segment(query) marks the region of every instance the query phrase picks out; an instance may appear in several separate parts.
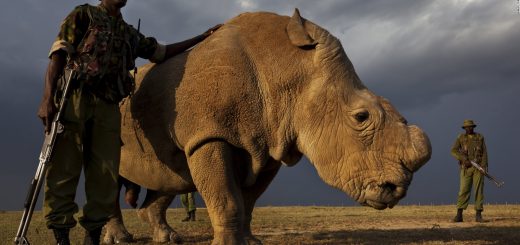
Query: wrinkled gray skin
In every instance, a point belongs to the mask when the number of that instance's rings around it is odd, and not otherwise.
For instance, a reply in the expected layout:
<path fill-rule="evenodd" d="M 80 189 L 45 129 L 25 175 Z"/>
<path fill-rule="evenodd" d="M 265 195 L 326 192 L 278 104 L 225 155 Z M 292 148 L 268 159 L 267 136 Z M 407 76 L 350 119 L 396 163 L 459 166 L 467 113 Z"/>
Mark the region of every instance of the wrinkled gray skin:
<path fill-rule="evenodd" d="M 157 242 L 178 241 L 179 236 L 165 221 L 165 210 L 175 195 L 198 190 L 205 202 L 214 230 L 213 244 L 260 244 L 250 230 L 251 215 L 255 202 L 271 182 L 282 164 L 293 166 L 304 154 L 315 167 L 320 177 L 328 184 L 345 192 L 361 204 L 380 209 L 394 206 L 405 195 L 414 173 L 431 157 L 431 147 L 427 137 L 417 126 L 410 126 L 387 100 L 372 93 L 362 84 L 338 39 L 322 28 L 304 19 L 296 11 L 292 18 L 269 13 L 246 13 L 232 19 L 206 40 L 192 50 L 158 65 L 148 65 L 140 69 L 136 78 L 138 89 L 133 97 L 122 106 L 122 137 L 124 142 L 120 173 L 124 177 L 150 190 L 138 214 L 154 228 L 153 240 Z M 119 216 L 107 223 L 106 242 L 116 242 L 129 237 Z"/>

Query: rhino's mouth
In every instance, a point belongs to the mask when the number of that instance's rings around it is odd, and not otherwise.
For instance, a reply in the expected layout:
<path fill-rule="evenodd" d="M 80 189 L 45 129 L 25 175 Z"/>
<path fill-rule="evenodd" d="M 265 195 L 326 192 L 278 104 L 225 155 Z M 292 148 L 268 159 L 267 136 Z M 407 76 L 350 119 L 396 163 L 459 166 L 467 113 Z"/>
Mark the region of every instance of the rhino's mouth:
<path fill-rule="evenodd" d="M 401 199 L 406 195 L 408 184 L 401 185 L 397 185 L 390 182 L 384 182 L 382 183 L 370 183 L 363 189 L 361 197 L 358 201 L 361 205 L 373 207 L 374 208 L 380 210 L 388 208 L 393 208 L 398 202 Z"/>
<path fill-rule="evenodd" d="M 388 208 L 393 208 L 400 200 L 406 196 L 408 187 L 411 183 L 413 176 L 413 172 L 406 168 L 406 166 L 402 160 L 400 161 L 391 161 L 395 163 L 398 162 L 401 164 L 393 165 L 398 167 L 394 169 L 385 171 L 387 173 L 382 176 L 379 176 L 375 178 L 371 178 L 371 181 L 365 182 L 362 188 L 357 200 L 361 205 L 373 207 L 374 208 L 380 210 Z M 390 163 L 385 166 L 391 165 Z"/>

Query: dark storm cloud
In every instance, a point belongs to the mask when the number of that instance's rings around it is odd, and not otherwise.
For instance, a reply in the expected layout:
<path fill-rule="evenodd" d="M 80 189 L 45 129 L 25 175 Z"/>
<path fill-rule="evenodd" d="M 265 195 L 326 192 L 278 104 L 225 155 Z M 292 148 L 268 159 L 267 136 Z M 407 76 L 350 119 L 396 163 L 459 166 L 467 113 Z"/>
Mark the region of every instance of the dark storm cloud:
<path fill-rule="evenodd" d="M 520 78 L 520 15 L 516 11 L 516 0 L 494 1 L 463 0 L 453 1 L 388 1 L 384 0 L 364 1 L 324 0 L 320 1 L 238 0 L 211 1 L 203 0 L 182 1 L 154 0 L 150 1 L 129 1 L 123 12 L 126 21 L 135 26 L 140 17 L 142 32 L 166 43 L 180 41 L 197 35 L 215 24 L 223 22 L 245 11 L 268 11 L 291 16 L 295 8 L 299 8 L 302 16 L 327 29 L 341 41 L 360 77 L 371 90 L 389 99 L 410 122 L 420 125 L 430 136 L 433 148 L 432 160 L 415 175 L 409 194 L 403 203 L 453 203 L 458 188 L 457 165 L 449 154 L 449 149 L 457 134 L 461 132 L 460 125 L 465 118 L 475 119 L 478 125 L 477 130 L 485 135 L 489 150 L 491 171 L 506 181 L 506 186 L 498 192 L 488 181 L 485 194 L 490 202 L 518 202 L 517 190 L 519 183 L 513 176 L 520 171 L 520 165 L 514 164 L 520 157 L 516 141 L 520 134 L 517 124 L 520 118 L 517 111 L 519 106 Z M 42 139 L 41 123 L 35 115 L 43 88 L 43 77 L 48 60 L 47 53 L 57 33 L 60 22 L 73 7 L 85 1 L 56 0 L 52 1 L 20 0 L 0 3 L 0 18 L 3 33 L 0 45 L 0 112 L 2 116 L 0 127 L 3 131 L 0 141 L 0 193 L 11 196 L 0 204 L 0 209 L 20 209 L 29 180 L 34 174 Z M 341 205 L 353 203 L 341 192 L 330 188 L 323 183 L 306 159 L 295 167 L 282 169 L 270 188 L 258 202 L 262 205 L 311 204 Z M 99 2 L 90 0 L 91 5 Z"/>
<path fill-rule="evenodd" d="M 520 33 L 515 26 L 519 23 L 519 18 L 510 18 L 512 10 L 488 1 L 488 5 L 478 4 L 474 6 L 453 6 L 444 11 L 434 10 L 418 13 L 422 20 L 418 20 L 409 24 L 409 28 L 404 27 L 390 35 L 385 46 L 369 65 L 359 70 L 367 84 L 376 86 L 390 95 L 395 104 L 405 107 L 409 104 L 413 106 L 421 106 L 438 102 L 441 96 L 447 93 L 467 92 L 474 90 L 483 90 L 487 91 L 512 85 L 520 75 L 518 68 L 520 64 L 520 49 L 513 48 L 515 43 L 520 42 Z M 400 98 L 403 93 L 402 88 L 407 88 L 416 96 L 410 104 Z M 501 11 L 504 15 L 490 15 Z"/>

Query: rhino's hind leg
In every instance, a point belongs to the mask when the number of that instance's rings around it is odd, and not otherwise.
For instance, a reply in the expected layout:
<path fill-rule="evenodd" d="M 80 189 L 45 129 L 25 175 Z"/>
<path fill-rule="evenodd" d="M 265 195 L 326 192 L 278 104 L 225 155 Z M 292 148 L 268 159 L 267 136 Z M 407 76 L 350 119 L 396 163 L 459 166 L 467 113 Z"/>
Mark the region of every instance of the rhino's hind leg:
<path fill-rule="evenodd" d="M 168 207 L 171 203 L 175 196 L 150 190 L 148 190 L 144 201 L 142 205 L 138 211 L 138 215 L 141 220 L 148 223 L 152 226 L 153 230 L 153 236 L 152 238 L 154 242 L 162 243 L 167 242 L 181 243 L 182 240 L 178 233 L 169 226 L 166 220 L 166 211 Z"/>
<path fill-rule="evenodd" d="M 252 214 L 256 201 L 267 188 L 274 178 L 280 169 L 281 163 L 272 161 L 268 165 L 273 167 L 267 170 L 260 173 L 255 184 L 242 190 L 242 194 L 244 199 L 244 209 L 245 207 L 244 216 L 244 226 L 243 230 L 246 240 L 248 244 L 262 244 L 262 242 L 253 235 L 251 230 L 251 226 Z"/>
<path fill-rule="evenodd" d="M 243 232 L 244 208 L 241 189 L 238 184 L 238 178 L 233 167 L 232 146 L 223 141 L 213 141 L 205 144 L 196 149 L 194 153 L 188 158 L 189 167 L 195 184 L 199 192 L 204 199 L 213 228 L 214 234 L 212 244 L 224 244 L 228 245 L 242 244 L 246 244 Z"/>

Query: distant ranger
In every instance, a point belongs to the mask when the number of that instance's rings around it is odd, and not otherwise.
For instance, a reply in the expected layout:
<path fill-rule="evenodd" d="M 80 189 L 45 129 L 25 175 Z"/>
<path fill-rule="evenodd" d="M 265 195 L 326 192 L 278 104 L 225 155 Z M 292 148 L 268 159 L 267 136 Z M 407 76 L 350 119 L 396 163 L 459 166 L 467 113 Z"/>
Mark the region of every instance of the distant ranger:
<path fill-rule="evenodd" d="M 181 194 L 180 196 L 181 198 L 181 202 L 185 209 L 187 213 L 187 215 L 182 221 L 182 222 L 191 221 L 195 221 L 196 219 L 195 214 L 196 210 L 195 197 L 195 192 L 191 192 L 189 193 Z"/>
<path fill-rule="evenodd" d="M 465 120 L 462 127 L 466 132 L 458 136 L 451 150 L 451 154 L 459 161 L 460 167 L 460 189 L 458 194 L 457 207 L 457 214 L 453 220 L 455 222 L 462 222 L 463 220 L 462 214 L 468 205 L 470 197 L 472 185 L 475 192 L 475 199 L 476 221 L 479 222 L 483 222 L 482 216 L 484 195 L 483 193 L 484 187 L 484 176 L 477 168 L 473 167 L 470 161 L 472 161 L 478 164 L 487 171 L 488 165 L 488 157 L 484 137 L 480 134 L 473 131 L 476 125 L 472 120 Z"/>

